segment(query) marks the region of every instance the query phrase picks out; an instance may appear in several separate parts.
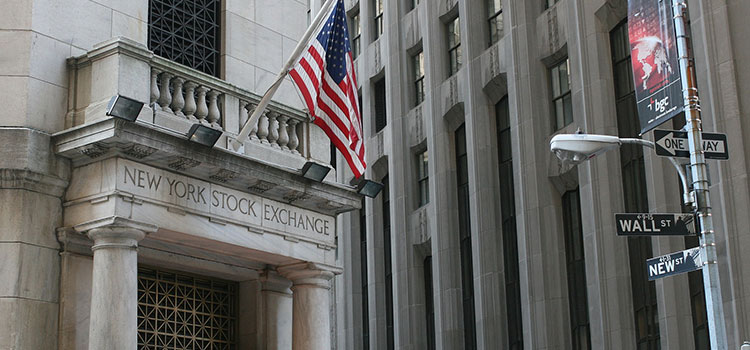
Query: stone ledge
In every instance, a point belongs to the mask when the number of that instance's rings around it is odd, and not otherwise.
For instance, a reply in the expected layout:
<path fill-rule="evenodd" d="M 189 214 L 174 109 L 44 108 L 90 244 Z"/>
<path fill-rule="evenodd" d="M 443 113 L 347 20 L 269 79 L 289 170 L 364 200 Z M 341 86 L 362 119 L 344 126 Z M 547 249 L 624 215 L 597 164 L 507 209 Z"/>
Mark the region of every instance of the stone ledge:
<path fill-rule="evenodd" d="M 12 189 L 27 190 L 56 197 L 62 197 L 69 183 L 68 181 L 49 175 L 34 172 L 29 170 L 21 169 L 0 169 L 0 189 Z"/>

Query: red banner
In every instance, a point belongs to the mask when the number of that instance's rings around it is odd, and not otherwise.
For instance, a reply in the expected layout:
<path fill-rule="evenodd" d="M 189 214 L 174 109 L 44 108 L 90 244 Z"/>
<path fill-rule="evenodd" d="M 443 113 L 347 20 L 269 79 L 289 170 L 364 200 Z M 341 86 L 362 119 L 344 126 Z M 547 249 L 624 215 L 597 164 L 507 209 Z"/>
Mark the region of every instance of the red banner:
<path fill-rule="evenodd" d="M 642 134 L 672 118 L 683 110 L 683 101 L 678 58 L 673 19 L 672 0 L 629 0 L 629 6 L 628 25 L 635 92 Z"/>

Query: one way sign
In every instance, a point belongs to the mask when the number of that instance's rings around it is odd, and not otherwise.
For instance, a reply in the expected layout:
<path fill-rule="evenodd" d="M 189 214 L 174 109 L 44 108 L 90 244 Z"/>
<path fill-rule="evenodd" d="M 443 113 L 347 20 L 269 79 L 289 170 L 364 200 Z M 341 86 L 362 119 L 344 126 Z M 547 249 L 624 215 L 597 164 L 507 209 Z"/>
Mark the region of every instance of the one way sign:
<path fill-rule="evenodd" d="M 656 154 L 661 156 L 690 158 L 687 132 L 683 131 L 654 130 L 655 144 Z M 725 160 L 729 159 L 727 147 L 727 138 L 726 134 L 712 133 L 702 133 L 704 155 L 706 159 L 714 159 Z"/>

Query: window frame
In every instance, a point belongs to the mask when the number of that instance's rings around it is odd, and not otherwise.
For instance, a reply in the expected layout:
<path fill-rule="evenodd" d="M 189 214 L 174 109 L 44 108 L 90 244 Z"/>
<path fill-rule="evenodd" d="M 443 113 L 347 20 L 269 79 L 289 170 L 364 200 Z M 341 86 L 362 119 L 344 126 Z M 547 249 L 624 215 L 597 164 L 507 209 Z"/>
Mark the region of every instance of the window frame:
<path fill-rule="evenodd" d="M 504 35 L 503 20 L 503 11 L 502 0 L 500 0 L 500 4 L 499 8 L 493 13 L 490 8 L 491 4 L 494 9 L 494 4 L 496 0 L 486 0 L 487 7 L 488 23 L 489 31 L 488 35 L 489 39 L 489 46 L 491 46 L 498 42 Z M 497 28 L 497 21 L 499 17 L 499 29 L 497 37 L 493 37 L 493 28 Z"/>
<path fill-rule="evenodd" d="M 570 65 L 570 60 L 568 56 L 551 66 L 548 70 L 548 74 L 550 81 L 549 85 L 550 89 L 552 117 L 552 127 L 554 131 L 560 130 L 573 123 L 572 100 Z M 563 90 L 561 69 L 564 65 L 567 74 L 563 75 L 566 79 L 567 85 L 565 90 Z"/>
<path fill-rule="evenodd" d="M 514 179 L 511 132 L 508 98 L 504 97 L 495 106 L 498 152 L 498 164 L 500 180 L 500 208 L 502 224 L 502 236 L 505 282 L 505 299 L 507 307 L 506 319 L 507 323 L 507 334 L 509 349 L 516 350 L 523 349 L 523 322 L 521 304 L 520 280 L 516 218 L 515 195 Z"/>
<path fill-rule="evenodd" d="M 361 23 L 360 12 L 357 10 L 356 12 L 350 15 L 349 27 L 350 25 L 349 31 L 351 39 L 352 53 L 353 58 L 356 59 L 361 53 Z"/>
<path fill-rule="evenodd" d="M 362 311 L 362 332 L 363 350 L 369 350 L 369 340 L 370 336 L 369 323 L 369 302 L 368 279 L 368 275 L 367 270 L 368 266 L 367 255 L 367 240 L 366 211 L 366 200 L 363 198 L 361 202 L 361 209 L 359 210 L 360 250 L 360 268 Z"/>
<path fill-rule="evenodd" d="M 449 21 L 446 26 L 447 40 L 449 63 L 449 77 L 455 75 L 462 67 L 461 31 L 460 26 L 460 16 L 457 15 Z"/>
<path fill-rule="evenodd" d="M 387 108 L 387 92 L 386 79 L 384 76 L 373 82 L 373 98 L 374 105 L 372 109 L 375 116 L 375 133 L 382 131 L 388 125 Z"/>
<path fill-rule="evenodd" d="M 414 75 L 414 106 L 418 106 L 423 102 L 425 97 L 424 90 L 424 80 L 425 76 L 424 65 L 424 53 L 421 48 L 416 54 L 412 56 L 412 64 Z"/>
<path fill-rule="evenodd" d="M 456 166 L 456 188 L 458 217 L 459 251 L 461 277 L 464 335 L 464 349 L 473 350 L 477 348 L 475 298 L 473 268 L 473 255 L 471 243 L 471 206 L 469 196 L 468 151 L 465 122 L 454 131 Z"/>
<path fill-rule="evenodd" d="M 381 202 L 382 206 L 383 240 L 383 256 L 384 262 L 383 267 L 384 273 L 386 317 L 386 350 L 393 350 L 395 347 L 394 329 L 393 294 L 393 274 L 391 241 L 392 240 L 389 190 L 389 178 L 386 174 L 381 181 L 384 186 L 382 192 Z"/>
<path fill-rule="evenodd" d="M 375 41 L 383 35 L 384 31 L 384 21 L 383 17 L 384 13 L 384 0 L 374 0 L 373 7 L 374 11 L 373 24 L 374 22 L 373 28 L 374 32 L 373 37 L 373 41 Z"/>
<path fill-rule="evenodd" d="M 566 273 L 568 284 L 568 298 L 572 349 L 591 350 L 590 321 L 588 310 L 587 289 L 587 282 L 585 266 L 584 237 L 583 239 L 580 197 L 580 192 L 578 188 L 562 194 L 563 229 L 565 245 Z"/>
<path fill-rule="evenodd" d="M 418 200 L 418 207 L 422 207 L 430 202 L 429 181 L 429 155 L 426 149 L 425 150 L 416 154 L 417 170 L 416 175 L 418 194 L 417 198 Z"/>
<path fill-rule="evenodd" d="M 217 78 L 221 78 L 222 64 L 222 46 L 225 40 L 223 33 L 224 28 L 223 23 L 222 0 L 213 0 L 208 4 L 194 0 L 192 6 L 202 9 L 201 16 L 188 14 L 181 8 L 165 0 L 148 0 L 147 27 L 147 47 L 155 54 L 169 60 Z M 182 44 L 186 39 L 196 44 L 191 46 L 192 50 L 188 50 Z"/>

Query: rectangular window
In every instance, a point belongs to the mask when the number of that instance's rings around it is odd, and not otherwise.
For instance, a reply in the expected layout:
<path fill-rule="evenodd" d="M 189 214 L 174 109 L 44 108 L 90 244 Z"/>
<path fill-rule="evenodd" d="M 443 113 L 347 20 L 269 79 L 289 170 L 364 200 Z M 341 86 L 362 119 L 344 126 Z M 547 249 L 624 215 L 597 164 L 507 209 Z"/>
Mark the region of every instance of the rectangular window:
<path fill-rule="evenodd" d="M 579 190 L 565 192 L 562 199 L 563 221 L 565 240 L 566 269 L 568 284 L 568 292 L 571 329 L 572 349 L 579 350 L 591 350 L 589 319 L 587 298 L 585 260 L 581 219 L 580 198 Z"/>
<path fill-rule="evenodd" d="M 489 44 L 490 46 L 500 40 L 503 35 L 503 23 L 502 4 L 502 0 L 487 0 L 487 4 L 489 28 Z"/>
<path fill-rule="evenodd" d="M 361 284 L 362 306 L 362 326 L 363 346 L 363 350 L 369 350 L 369 320 L 368 297 L 367 246 L 366 213 L 366 201 L 362 198 L 361 207 L 362 207 L 359 212 L 360 246 L 360 262 Z"/>
<path fill-rule="evenodd" d="M 447 27 L 448 38 L 449 58 L 450 65 L 449 76 L 451 76 L 458 72 L 462 65 L 461 39 L 460 34 L 460 25 L 459 18 L 458 16 L 450 22 Z"/>
<path fill-rule="evenodd" d="M 508 339 L 509 349 L 516 350 L 523 350 L 523 336 L 519 266 L 515 204 L 515 194 L 513 177 L 511 130 L 510 125 L 508 100 L 504 97 L 495 107 L 498 138 L 498 145 L 500 185 L 500 202 L 502 226 L 502 236 L 505 278 L 505 290 L 507 314 Z"/>
<path fill-rule="evenodd" d="M 464 336 L 465 350 L 472 350 L 477 348 L 475 322 L 474 296 L 471 233 L 469 193 L 468 166 L 468 161 L 465 130 L 465 125 L 461 125 L 455 132 L 456 162 L 457 174 L 457 201 L 459 224 L 460 256 L 463 308 Z"/>
<path fill-rule="evenodd" d="M 559 0 L 543 0 L 545 4 L 545 9 L 546 9 L 550 8 L 556 4 Z"/>
<path fill-rule="evenodd" d="M 384 261 L 384 268 L 386 316 L 386 340 L 387 350 L 394 350 L 394 340 L 393 297 L 392 253 L 391 248 L 391 235 L 390 212 L 389 189 L 389 180 L 387 175 L 381 180 L 384 187 L 382 191 L 382 207 L 383 229 Z"/>
<path fill-rule="evenodd" d="M 418 0 L 411 0 L 411 9 L 412 9 L 416 8 L 420 1 Z"/>
<path fill-rule="evenodd" d="M 383 4 L 383 0 L 374 0 L 374 29 L 375 31 L 373 37 L 373 41 L 379 38 L 383 34 L 384 30 L 383 12 L 384 12 Z"/>
<path fill-rule="evenodd" d="M 427 344 L 427 350 L 435 350 L 436 348 L 434 314 L 433 288 L 432 269 L 432 256 L 427 256 L 424 260 L 424 275 L 425 297 L 426 322 Z"/>
<path fill-rule="evenodd" d="M 207 277 L 203 277 L 138 266 L 138 325 L 137 340 L 139 349 L 210 349 L 232 349 L 237 346 L 238 286 L 236 282 L 226 281 Z"/>
<path fill-rule="evenodd" d="M 417 155 L 417 176 L 419 195 L 419 206 L 421 207 L 429 202 L 429 194 L 428 159 L 428 155 L 427 150 Z"/>
<path fill-rule="evenodd" d="M 361 36 L 360 17 L 359 12 L 351 16 L 349 33 L 350 32 L 352 48 L 352 54 L 355 59 L 360 55 L 361 49 L 361 44 L 360 42 Z"/>
<path fill-rule="evenodd" d="M 646 349 L 659 348 L 660 340 L 655 284 L 648 281 L 643 264 L 645 260 L 652 257 L 652 246 L 650 237 L 628 237 L 628 246 L 631 276 L 631 284 L 634 308 L 637 349 Z M 618 130 L 618 137 L 638 137 L 640 129 L 634 94 L 627 23 L 623 21 L 610 32 L 610 41 L 612 53 Z M 648 212 L 648 205 L 645 166 L 642 147 L 637 145 L 622 145 L 620 149 L 621 167 L 626 212 Z"/>
<path fill-rule="evenodd" d="M 157 55 L 213 76 L 218 76 L 220 72 L 219 68 L 221 39 L 220 20 L 221 0 L 185 0 L 177 2 L 169 0 L 149 0 L 148 47 Z"/>
<path fill-rule="evenodd" d="M 558 130 L 568 125 L 573 122 L 572 101 L 570 87 L 569 59 L 567 59 L 557 64 L 550 69 L 550 75 L 552 91 L 552 102 L 554 114 L 554 130 Z"/>
<path fill-rule="evenodd" d="M 424 55 L 422 49 L 413 58 L 414 83 L 415 99 L 415 106 L 421 104 L 424 100 L 424 79 L 425 75 L 424 64 Z"/>
<path fill-rule="evenodd" d="M 374 85 L 375 109 L 374 107 L 375 115 L 375 127 L 376 133 L 380 131 L 387 125 L 386 106 L 386 89 L 385 78 L 381 78 L 381 79 L 375 82 Z"/>

